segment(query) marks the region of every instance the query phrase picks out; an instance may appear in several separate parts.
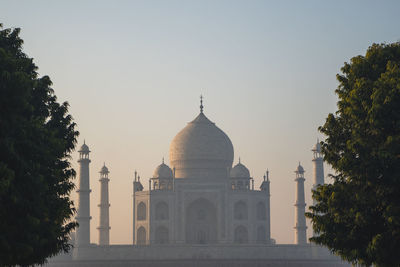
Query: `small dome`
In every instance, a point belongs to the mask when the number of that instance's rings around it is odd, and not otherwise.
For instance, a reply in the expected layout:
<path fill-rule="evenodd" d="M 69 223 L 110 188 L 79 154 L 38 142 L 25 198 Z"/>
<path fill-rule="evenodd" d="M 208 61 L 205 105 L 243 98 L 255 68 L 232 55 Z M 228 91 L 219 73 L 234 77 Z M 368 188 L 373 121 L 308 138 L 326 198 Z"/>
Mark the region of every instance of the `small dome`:
<path fill-rule="evenodd" d="M 295 172 L 298 173 L 304 173 L 305 172 L 304 169 L 300 164 L 300 162 Z"/>
<path fill-rule="evenodd" d="M 85 143 L 84 141 L 84 144 L 83 144 L 78 152 L 84 152 L 85 153 L 90 152 L 89 148 Z"/>
<path fill-rule="evenodd" d="M 153 174 L 153 178 L 173 178 L 173 173 L 170 167 L 167 165 L 163 163 L 156 168 Z"/>
<path fill-rule="evenodd" d="M 105 163 L 101 169 L 100 173 L 109 173 L 109 171 L 107 167 L 105 165 Z"/>
<path fill-rule="evenodd" d="M 320 153 L 321 151 L 321 146 L 319 142 L 318 142 L 313 146 L 312 151 Z"/>
<path fill-rule="evenodd" d="M 231 169 L 230 176 L 232 178 L 250 178 L 250 173 L 247 167 L 239 162 L 238 164 L 234 166 L 235 167 Z"/>

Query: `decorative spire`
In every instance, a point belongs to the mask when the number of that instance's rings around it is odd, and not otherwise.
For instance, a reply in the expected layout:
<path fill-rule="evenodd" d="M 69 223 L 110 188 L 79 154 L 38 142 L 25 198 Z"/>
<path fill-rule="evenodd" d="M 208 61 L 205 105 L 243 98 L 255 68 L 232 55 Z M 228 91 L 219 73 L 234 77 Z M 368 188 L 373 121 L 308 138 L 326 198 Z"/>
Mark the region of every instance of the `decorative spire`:
<path fill-rule="evenodd" d="M 85 138 L 84 140 L 84 145 L 85 143 Z"/>
<path fill-rule="evenodd" d="M 269 170 L 267 168 L 266 175 L 267 181 L 269 181 Z"/>
<path fill-rule="evenodd" d="M 162 157 L 162 164 L 164 164 L 164 157 Z"/>
<path fill-rule="evenodd" d="M 239 164 L 241 164 L 241 158 L 239 156 L 239 160 L 238 158 L 239 161 Z"/>
<path fill-rule="evenodd" d="M 200 95 L 200 112 L 203 113 L 203 97 L 204 96 Z"/>
<path fill-rule="evenodd" d="M 136 169 L 134 173 L 135 177 L 135 181 L 134 179 L 135 183 L 137 180 L 137 173 Z"/>

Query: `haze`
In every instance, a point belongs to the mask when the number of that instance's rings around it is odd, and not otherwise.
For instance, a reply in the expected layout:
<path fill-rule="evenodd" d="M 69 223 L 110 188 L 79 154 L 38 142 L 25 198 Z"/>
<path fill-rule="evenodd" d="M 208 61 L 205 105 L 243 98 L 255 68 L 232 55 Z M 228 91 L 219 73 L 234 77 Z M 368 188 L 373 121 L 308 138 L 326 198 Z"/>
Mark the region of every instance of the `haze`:
<path fill-rule="evenodd" d="M 91 150 L 91 242 L 98 243 L 99 171 L 104 161 L 110 170 L 110 219 L 112 244 L 132 244 L 132 183 L 134 170 L 138 170 L 146 190 L 147 180 L 164 157 L 167 164 L 170 140 L 199 113 L 199 95 L 204 94 L 204 114 L 230 136 L 235 150 L 235 164 L 240 156 L 243 163 L 249 168 L 257 189 L 265 171 L 269 167 L 271 182 L 271 236 L 279 243 L 294 243 L 294 209 L 295 193 L 294 170 L 300 160 L 305 169 L 307 205 L 311 204 L 312 167 L 310 150 L 320 135 L 316 129 L 324 123 L 327 114 L 336 110 L 336 75 L 345 61 L 364 52 L 371 43 L 394 42 L 400 39 L 399 1 L 67 1 L 1 1 L 0 21 L 7 27 L 21 27 L 24 49 L 39 67 L 39 75 L 49 75 L 54 83 L 55 92 L 60 101 L 68 101 L 80 133 L 78 148 L 85 140 Z M 78 172 L 77 152 L 73 152 L 73 164 Z M 325 166 L 326 176 L 331 170 Z"/>

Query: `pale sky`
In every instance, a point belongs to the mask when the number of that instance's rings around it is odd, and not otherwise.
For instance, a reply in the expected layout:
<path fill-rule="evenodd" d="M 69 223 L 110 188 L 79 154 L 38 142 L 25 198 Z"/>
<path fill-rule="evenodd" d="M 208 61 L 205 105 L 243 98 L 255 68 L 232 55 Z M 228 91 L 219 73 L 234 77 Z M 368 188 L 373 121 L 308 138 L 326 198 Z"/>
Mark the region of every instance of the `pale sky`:
<path fill-rule="evenodd" d="M 175 135 L 199 113 L 199 95 L 204 94 L 205 114 L 230 137 L 235 149 L 235 164 L 239 156 L 254 177 L 256 188 L 260 185 L 263 173 L 269 168 L 271 177 L 271 233 L 278 243 L 294 243 L 295 168 L 300 160 L 306 170 L 306 203 L 311 205 L 312 167 L 310 150 L 317 138 L 324 138 L 316 129 L 324 123 L 327 114 L 336 110 L 336 98 L 334 91 L 338 84 L 335 77 L 343 63 L 352 57 L 364 53 L 371 43 L 394 42 L 400 40 L 400 1 L 231 1 L 25 1 L 1 0 L 0 21 L 6 27 L 21 27 L 25 51 L 39 67 L 39 75 L 50 75 L 58 100 L 70 102 L 70 110 L 80 131 L 79 146 L 86 140 L 91 150 L 91 242 L 98 243 L 99 207 L 99 171 L 104 161 L 110 170 L 110 238 L 112 244 L 132 244 L 132 182 L 134 169 L 138 170 L 146 189 L 148 179 L 164 156 L 168 165 L 169 144 Z M 78 172 L 76 151 L 73 155 L 74 166 Z"/>

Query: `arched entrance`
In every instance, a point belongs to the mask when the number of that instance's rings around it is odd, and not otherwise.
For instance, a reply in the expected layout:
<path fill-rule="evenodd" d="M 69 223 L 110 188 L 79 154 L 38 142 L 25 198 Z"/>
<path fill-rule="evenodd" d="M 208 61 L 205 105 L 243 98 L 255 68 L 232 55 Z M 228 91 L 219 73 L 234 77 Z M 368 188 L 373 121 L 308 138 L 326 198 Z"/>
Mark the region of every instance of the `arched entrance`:
<path fill-rule="evenodd" d="M 138 227 L 137 234 L 137 245 L 145 245 L 146 243 L 146 230 L 142 225 L 139 229 Z"/>
<path fill-rule="evenodd" d="M 235 229 L 234 234 L 234 242 L 239 244 L 248 243 L 248 232 L 245 226 L 239 226 Z"/>
<path fill-rule="evenodd" d="M 205 244 L 216 243 L 218 238 L 217 231 L 217 220 L 216 209 L 213 203 L 203 198 L 194 201 L 187 207 L 186 212 L 186 242 L 193 244 Z"/>
<path fill-rule="evenodd" d="M 155 207 L 155 219 L 158 220 L 167 220 L 169 219 L 169 215 L 168 206 L 165 202 L 159 202 Z"/>
<path fill-rule="evenodd" d="M 159 226 L 161 227 L 156 228 L 155 233 L 155 243 L 158 244 L 164 244 L 168 243 L 169 239 L 169 232 L 167 228 L 163 226 Z"/>
<path fill-rule="evenodd" d="M 248 215 L 247 204 L 243 201 L 239 201 L 235 203 L 234 208 L 234 219 L 239 220 L 246 220 L 248 219 Z"/>

